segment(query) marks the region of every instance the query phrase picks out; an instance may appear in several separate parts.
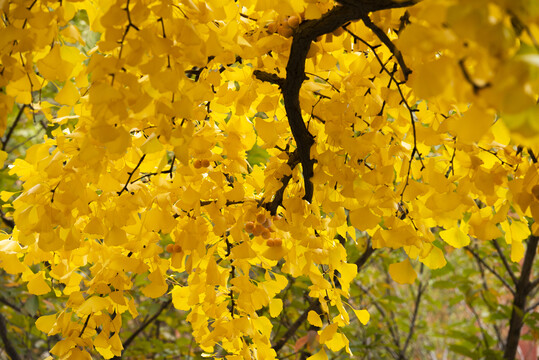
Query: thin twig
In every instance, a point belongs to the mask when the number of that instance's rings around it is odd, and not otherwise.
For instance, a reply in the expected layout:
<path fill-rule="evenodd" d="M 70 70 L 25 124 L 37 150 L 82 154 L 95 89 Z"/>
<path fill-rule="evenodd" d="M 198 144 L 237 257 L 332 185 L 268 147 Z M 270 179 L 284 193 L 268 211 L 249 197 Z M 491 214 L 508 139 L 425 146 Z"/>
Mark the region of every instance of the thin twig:
<path fill-rule="evenodd" d="M 488 270 L 501 281 L 504 286 L 510 291 L 513 296 L 515 295 L 515 291 L 507 281 L 497 272 L 484 261 L 475 251 L 468 246 L 466 246 L 465 249 L 472 254 L 477 261 L 479 262 Z"/>
<path fill-rule="evenodd" d="M 401 52 L 389 38 L 385 32 L 375 24 L 372 21 L 366 14 L 362 19 L 362 20 L 367 27 L 373 31 L 380 41 L 382 41 L 396 58 L 398 63 L 402 70 L 404 76 L 404 80 L 407 81 L 409 76 L 412 72 L 412 70 L 408 68 L 404 61 L 403 57 Z"/>
<path fill-rule="evenodd" d="M 423 286 L 422 282 L 419 280 L 418 288 L 416 296 L 414 305 L 414 309 L 410 323 L 410 326 L 407 337 L 404 343 L 401 353 L 401 357 L 405 358 L 404 357 L 407 349 L 409 345 L 414 332 L 419 308 L 422 296 L 427 286 L 427 285 Z M 424 265 L 421 263 L 420 273 L 424 272 L 423 271 Z"/>
<path fill-rule="evenodd" d="M 2 150 L 6 150 L 6 146 L 12 135 L 21 118 L 24 111 L 24 109 L 28 106 L 25 104 L 23 104 L 16 116 L 12 125 L 7 132 L 5 136 L 2 140 Z"/>
<path fill-rule="evenodd" d="M 515 285 L 517 284 L 518 280 L 511 268 L 509 263 L 508 263 L 507 259 L 502 250 L 496 239 L 494 239 L 493 241 L 492 239 L 492 243 L 499 255 L 504 265 L 512 280 Z"/>
<path fill-rule="evenodd" d="M 146 155 L 147 154 L 143 154 L 139 160 L 139 161 L 134 169 L 130 172 L 128 172 L 129 176 L 124 186 L 117 194 L 120 195 L 125 191 L 127 191 L 127 188 L 130 183 L 131 179 L 134 174 L 138 169 L 143 161 Z"/>

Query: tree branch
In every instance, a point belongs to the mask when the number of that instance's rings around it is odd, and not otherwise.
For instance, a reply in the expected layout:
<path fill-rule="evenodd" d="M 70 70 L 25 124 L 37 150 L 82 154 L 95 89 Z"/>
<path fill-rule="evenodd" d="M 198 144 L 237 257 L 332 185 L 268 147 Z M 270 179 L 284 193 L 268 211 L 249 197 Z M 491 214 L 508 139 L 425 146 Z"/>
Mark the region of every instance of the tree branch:
<path fill-rule="evenodd" d="M 161 305 L 161 307 L 157 310 L 155 314 L 149 318 L 144 322 L 132 333 L 130 337 L 123 342 L 123 353 L 127 349 L 137 336 L 149 325 L 158 318 L 159 315 L 172 303 L 172 299 L 169 299 Z M 121 356 L 116 356 L 111 360 L 119 360 L 123 357 Z"/>
<path fill-rule="evenodd" d="M 507 260 L 500 246 L 496 240 L 495 238 L 493 241 L 492 239 L 492 243 L 499 255 L 504 265 L 512 280 L 515 285 L 517 284 L 518 280 L 515 275 L 511 269 L 510 265 Z"/>
<path fill-rule="evenodd" d="M 497 272 L 486 263 L 475 251 L 470 248 L 470 247 L 466 246 L 465 249 L 472 254 L 477 261 L 479 262 L 488 270 L 501 281 L 504 286 L 511 292 L 511 294 L 515 295 L 515 291 L 507 281 Z"/>
<path fill-rule="evenodd" d="M 401 351 L 401 358 L 405 358 L 405 354 L 415 330 L 415 325 L 422 296 L 427 286 L 428 285 L 422 286 L 421 280 L 418 285 L 417 295 L 416 295 L 413 314 L 411 319 L 410 326 L 406 340 Z M 421 268 L 420 272 L 423 273 L 423 264 L 421 264 Z"/>
<path fill-rule="evenodd" d="M 1 338 L 4 345 L 5 350 L 9 357 L 13 360 L 21 360 L 21 358 L 18 354 L 15 348 L 8 337 L 8 331 L 6 325 L 6 321 L 2 314 L 0 314 L 0 338 Z"/>
<path fill-rule="evenodd" d="M 526 308 L 526 300 L 532 288 L 529 281 L 533 263 L 536 255 L 539 237 L 533 235 L 529 237 L 520 276 L 516 285 L 516 293 L 514 294 L 513 307 L 510 322 L 510 326 L 507 338 L 504 354 L 504 359 L 509 360 L 514 360 L 517 352 L 520 335 L 523 324 L 524 313 Z"/>
<path fill-rule="evenodd" d="M 314 164 L 315 160 L 310 158 L 310 150 L 315 141 L 313 136 L 308 130 L 303 119 L 299 99 L 299 95 L 302 84 L 305 79 L 305 62 L 311 44 L 317 37 L 331 32 L 350 22 L 364 18 L 370 12 L 386 9 L 405 7 L 413 5 L 419 0 L 402 1 L 384 0 L 359 0 L 355 1 L 345 1 L 343 6 L 335 7 L 318 19 L 304 21 L 294 33 L 288 62 L 286 68 L 286 78 L 281 88 L 289 124 L 299 152 L 300 161 L 302 165 L 305 191 L 303 199 L 311 203 L 314 189 L 311 179 L 314 174 Z"/>
<path fill-rule="evenodd" d="M 385 32 L 375 24 L 371 20 L 368 16 L 363 16 L 362 20 L 367 27 L 373 31 L 380 41 L 382 41 L 396 58 L 398 63 L 402 70 L 404 76 L 404 80 L 407 81 L 409 76 L 412 72 L 412 70 L 408 68 L 404 61 L 402 54 L 400 51 L 389 38 Z"/>
<path fill-rule="evenodd" d="M 12 135 L 21 118 L 24 111 L 27 105 L 23 104 L 16 116 L 13 123 L 7 132 L 5 136 L 1 141 L 2 145 L 2 150 L 4 150 L 5 152 L 6 146 Z"/>
<path fill-rule="evenodd" d="M 128 178 L 124 186 L 117 194 L 120 195 L 125 191 L 127 191 L 127 188 L 131 181 L 131 179 L 134 174 L 140 166 L 144 159 L 146 155 L 145 153 L 144 155 L 142 155 L 134 169 L 130 172 L 128 172 L 129 177 Z"/>

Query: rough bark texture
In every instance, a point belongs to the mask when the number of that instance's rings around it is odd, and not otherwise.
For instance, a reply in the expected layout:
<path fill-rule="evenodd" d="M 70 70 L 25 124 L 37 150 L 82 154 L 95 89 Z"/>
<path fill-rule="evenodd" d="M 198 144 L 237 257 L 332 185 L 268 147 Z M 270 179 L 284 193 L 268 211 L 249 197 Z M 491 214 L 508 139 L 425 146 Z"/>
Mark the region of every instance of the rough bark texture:
<path fill-rule="evenodd" d="M 530 278 L 532 267 L 537 250 L 539 239 L 537 236 L 531 236 L 528 241 L 527 247 L 519 279 L 516 285 L 516 290 L 513 302 L 513 307 L 510 322 L 510 326 L 507 338 L 504 355 L 504 359 L 509 360 L 515 359 L 520 338 L 520 334 L 523 324 L 523 319 L 525 312 L 527 298 L 531 289 L 530 282 Z"/>

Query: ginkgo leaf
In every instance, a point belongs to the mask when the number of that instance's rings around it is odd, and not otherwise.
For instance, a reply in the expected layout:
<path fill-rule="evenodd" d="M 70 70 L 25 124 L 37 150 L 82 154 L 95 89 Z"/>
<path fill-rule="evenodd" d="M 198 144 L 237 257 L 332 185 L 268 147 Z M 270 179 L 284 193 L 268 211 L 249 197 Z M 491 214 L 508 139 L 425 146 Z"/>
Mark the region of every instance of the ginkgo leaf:
<path fill-rule="evenodd" d="M 434 245 L 428 255 L 424 258 L 420 259 L 419 260 L 429 268 L 432 269 L 436 269 L 443 268 L 447 263 L 447 262 L 441 249 Z"/>
<path fill-rule="evenodd" d="M 68 80 L 61 89 L 55 97 L 55 100 L 61 104 L 72 106 L 76 104 L 79 99 L 80 95 L 78 90 L 72 82 Z"/>
<path fill-rule="evenodd" d="M 38 318 L 35 323 L 37 329 L 47 334 L 51 331 L 52 327 L 55 325 L 57 317 L 55 313 L 50 315 L 45 315 Z"/>
<path fill-rule="evenodd" d="M 454 227 L 447 230 L 442 230 L 439 234 L 442 239 L 448 244 L 456 248 L 460 248 L 466 246 L 470 243 L 470 239 L 468 235 L 466 235 L 460 228 Z"/>
<path fill-rule="evenodd" d="M 361 324 L 365 325 L 369 322 L 370 318 L 370 315 L 368 311 L 364 309 L 358 310 L 353 309 L 354 312 Z"/>
<path fill-rule="evenodd" d="M 270 300 L 269 305 L 270 316 L 273 317 L 277 317 L 281 312 L 283 308 L 283 304 L 282 300 L 277 298 L 274 298 Z"/>
<path fill-rule="evenodd" d="M 372 229 L 379 223 L 381 219 L 377 216 L 373 214 L 369 208 L 365 207 L 365 208 L 358 209 L 350 211 L 349 215 L 351 224 L 356 228 L 363 231 L 367 230 Z"/>
<path fill-rule="evenodd" d="M 417 278 L 417 274 L 413 268 L 408 258 L 403 261 L 398 263 L 390 264 L 389 267 L 389 273 L 392 279 L 396 282 L 400 284 L 410 284 L 414 283 L 415 279 Z"/>
<path fill-rule="evenodd" d="M 328 360 L 328 357 L 324 349 L 321 349 L 320 351 L 313 355 L 307 358 L 307 360 Z"/>
<path fill-rule="evenodd" d="M 322 321 L 320 317 L 315 311 L 311 310 L 308 313 L 307 319 L 310 324 L 321 328 L 323 325 Z"/>
<path fill-rule="evenodd" d="M 43 272 L 38 272 L 38 273 L 32 276 L 27 285 L 28 289 L 28 290 L 31 294 L 38 295 L 43 295 L 51 291 L 51 289 L 47 282 L 45 281 Z"/>

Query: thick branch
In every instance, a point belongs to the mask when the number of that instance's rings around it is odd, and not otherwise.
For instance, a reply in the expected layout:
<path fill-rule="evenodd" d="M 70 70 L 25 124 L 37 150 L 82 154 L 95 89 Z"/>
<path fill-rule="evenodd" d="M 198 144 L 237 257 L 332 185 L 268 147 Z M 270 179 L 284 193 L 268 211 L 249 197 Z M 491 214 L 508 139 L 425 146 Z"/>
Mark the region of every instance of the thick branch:
<path fill-rule="evenodd" d="M 539 240 L 539 237 L 531 235 L 528 240 L 525 254 L 519 279 L 516 285 L 516 290 L 513 302 L 513 307 L 510 322 L 510 327 L 507 337 L 506 346 L 504 354 L 504 359 L 509 360 L 514 360 L 516 355 L 520 338 L 520 334 L 523 324 L 523 320 L 527 298 L 531 290 L 530 282 L 529 280 Z"/>
<path fill-rule="evenodd" d="M 282 186 L 277 191 L 274 196 L 272 201 L 264 206 L 269 211 L 271 215 L 276 215 L 278 207 L 283 204 L 282 203 L 284 192 L 290 181 L 293 175 L 285 175 L 281 180 Z M 292 171 L 299 162 L 299 157 L 297 149 L 290 154 L 287 163 Z"/>
<path fill-rule="evenodd" d="M 299 94 L 302 84 L 305 79 L 305 62 L 311 44 L 317 37 L 331 32 L 352 21 L 367 17 L 369 12 L 385 9 L 410 6 L 418 2 L 417 0 L 405 1 L 377 0 L 344 1 L 344 6 L 337 6 L 318 19 L 303 22 L 294 35 L 290 51 L 289 59 L 286 69 L 286 78 L 282 88 L 282 93 L 290 127 L 298 149 L 303 172 L 305 190 L 304 199 L 311 203 L 314 189 L 311 180 L 314 174 L 313 166 L 315 161 L 310 156 L 310 150 L 314 142 L 314 136 L 308 131 L 302 116 L 299 99 Z"/>
<path fill-rule="evenodd" d="M 21 358 L 18 354 L 15 348 L 8 337 L 8 333 L 5 319 L 1 313 L 0 316 L 0 338 L 1 338 L 4 345 L 5 350 L 9 357 L 13 360 L 20 360 Z"/>

